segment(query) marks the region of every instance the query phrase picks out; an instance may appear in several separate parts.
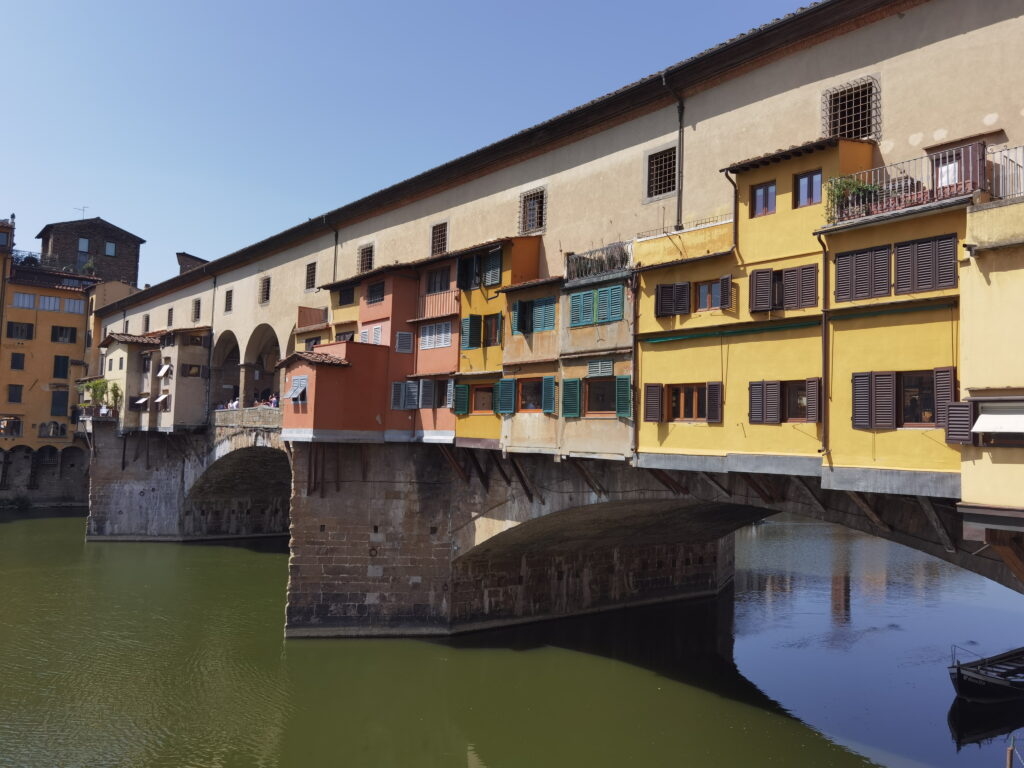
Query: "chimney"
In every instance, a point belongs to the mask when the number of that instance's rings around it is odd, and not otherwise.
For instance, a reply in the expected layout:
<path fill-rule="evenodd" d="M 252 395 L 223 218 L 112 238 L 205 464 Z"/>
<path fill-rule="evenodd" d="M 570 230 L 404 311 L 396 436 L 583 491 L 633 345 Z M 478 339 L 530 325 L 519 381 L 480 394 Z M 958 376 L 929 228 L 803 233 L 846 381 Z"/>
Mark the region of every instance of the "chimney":
<path fill-rule="evenodd" d="M 183 274 L 204 264 L 208 263 L 207 260 L 194 256 L 185 252 L 179 252 L 176 254 L 179 267 L 179 274 Z"/>

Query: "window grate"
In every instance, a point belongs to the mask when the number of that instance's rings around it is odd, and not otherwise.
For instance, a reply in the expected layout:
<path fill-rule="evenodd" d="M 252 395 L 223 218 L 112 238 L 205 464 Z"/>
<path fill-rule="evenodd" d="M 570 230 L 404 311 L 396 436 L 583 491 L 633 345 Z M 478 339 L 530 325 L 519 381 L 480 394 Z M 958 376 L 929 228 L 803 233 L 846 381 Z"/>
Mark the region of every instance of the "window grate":
<path fill-rule="evenodd" d="M 168 329 L 173 328 L 173 308 L 168 308 L 167 313 L 167 321 L 166 325 Z"/>
<path fill-rule="evenodd" d="M 647 167 L 647 197 L 651 198 L 676 191 L 676 147 L 665 150 L 648 154 Z"/>
<path fill-rule="evenodd" d="M 447 252 L 447 222 L 444 222 L 433 225 L 431 232 L 431 256 L 441 255 Z"/>
<path fill-rule="evenodd" d="M 823 128 L 825 135 L 832 137 L 879 140 L 881 124 L 879 84 L 875 78 L 868 76 L 825 91 L 822 100 Z"/>
<path fill-rule="evenodd" d="M 265 276 L 260 279 L 259 290 L 259 303 L 262 304 L 268 303 L 270 298 L 271 284 L 271 280 L 270 276 Z"/>
<path fill-rule="evenodd" d="M 229 289 L 225 292 L 224 303 L 224 312 L 229 314 L 232 310 L 233 304 L 233 289 Z"/>
<path fill-rule="evenodd" d="M 519 231 L 521 235 L 543 229 L 546 224 L 546 201 L 544 188 L 539 188 L 521 193 L 520 202 L 520 212 Z"/>
<path fill-rule="evenodd" d="M 374 246 L 371 244 L 360 247 L 358 251 L 358 258 L 359 272 L 367 272 L 373 269 L 374 261 Z"/>
<path fill-rule="evenodd" d="M 195 322 L 199 321 L 201 313 L 201 300 L 197 298 L 192 300 L 192 321 Z"/>
<path fill-rule="evenodd" d="M 306 265 L 305 280 L 305 289 L 308 290 L 314 289 L 316 285 L 316 263 L 313 262 Z"/>

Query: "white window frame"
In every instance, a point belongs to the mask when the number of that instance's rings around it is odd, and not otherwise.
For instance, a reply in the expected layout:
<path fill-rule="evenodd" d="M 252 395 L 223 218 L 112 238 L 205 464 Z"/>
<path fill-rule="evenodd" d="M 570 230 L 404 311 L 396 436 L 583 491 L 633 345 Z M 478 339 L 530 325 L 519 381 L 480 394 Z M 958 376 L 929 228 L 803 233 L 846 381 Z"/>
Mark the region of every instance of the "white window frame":
<path fill-rule="evenodd" d="M 40 311 L 61 312 L 61 301 L 59 296 L 39 295 L 38 308 Z"/>
<path fill-rule="evenodd" d="M 15 292 L 12 306 L 16 308 L 35 309 L 35 295 L 29 293 Z"/>

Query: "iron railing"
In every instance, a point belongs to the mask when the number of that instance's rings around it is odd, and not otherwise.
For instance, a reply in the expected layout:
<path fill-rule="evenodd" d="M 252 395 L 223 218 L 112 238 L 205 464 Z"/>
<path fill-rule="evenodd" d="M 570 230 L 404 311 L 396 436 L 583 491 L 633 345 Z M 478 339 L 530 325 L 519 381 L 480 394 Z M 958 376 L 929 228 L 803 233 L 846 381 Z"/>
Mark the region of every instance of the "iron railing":
<path fill-rule="evenodd" d="M 606 273 L 625 270 L 630 268 L 632 261 L 632 243 L 627 241 L 610 244 L 601 248 L 595 249 L 582 253 L 567 254 L 566 259 L 566 281 L 599 276 Z"/>
<path fill-rule="evenodd" d="M 827 219 L 833 224 L 964 196 L 987 188 L 986 151 L 984 142 L 977 142 L 928 154 L 923 157 L 830 179 L 827 186 Z"/>
<path fill-rule="evenodd" d="M 418 318 L 425 318 L 442 317 L 458 313 L 460 308 L 459 290 L 455 289 L 420 295 Z"/>
<path fill-rule="evenodd" d="M 655 237 L 667 234 L 672 234 L 724 224 L 732 223 L 733 217 L 731 213 L 692 219 L 683 223 L 682 227 L 678 229 L 674 226 L 665 226 L 658 228 L 644 231 L 637 234 L 637 239 L 643 239 L 651 237 Z"/>
<path fill-rule="evenodd" d="M 991 191 L 993 196 L 997 198 L 1012 198 L 1024 196 L 1024 146 L 1019 146 L 989 151 L 989 164 L 991 175 Z"/>

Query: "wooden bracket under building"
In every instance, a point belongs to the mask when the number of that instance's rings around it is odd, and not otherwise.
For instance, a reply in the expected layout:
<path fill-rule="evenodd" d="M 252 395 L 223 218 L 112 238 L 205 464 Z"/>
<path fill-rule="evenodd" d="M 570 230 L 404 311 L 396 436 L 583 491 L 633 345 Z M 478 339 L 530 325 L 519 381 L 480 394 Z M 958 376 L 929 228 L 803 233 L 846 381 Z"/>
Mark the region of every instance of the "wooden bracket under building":
<path fill-rule="evenodd" d="M 368 476 L 369 461 L 367 455 L 367 446 L 364 444 L 359 444 L 361 468 L 361 478 L 364 482 L 367 480 Z"/>
<path fill-rule="evenodd" d="M 703 471 L 698 471 L 697 474 L 708 483 L 711 485 L 728 498 L 731 498 L 732 495 L 727 488 L 708 473 Z"/>
<path fill-rule="evenodd" d="M 892 531 L 891 526 L 879 517 L 879 516 L 866 500 L 857 492 L 847 490 L 846 494 L 854 503 L 868 518 L 875 526 L 888 532 Z"/>
<path fill-rule="evenodd" d="M 806 495 L 810 498 L 813 505 L 819 512 L 826 514 L 828 510 L 822 502 L 814 493 L 804 478 L 796 475 L 794 475 L 791 479 L 805 491 Z"/>
<path fill-rule="evenodd" d="M 773 504 L 776 500 L 773 494 L 767 485 L 766 480 L 764 483 L 749 473 L 740 473 L 744 480 L 765 504 Z"/>
<path fill-rule="evenodd" d="M 992 549 L 997 552 L 1019 581 L 1024 582 L 1024 536 L 1017 532 L 995 529 L 986 529 L 985 539 L 987 544 L 991 545 Z"/>
<path fill-rule="evenodd" d="M 647 472 L 658 482 L 676 495 L 685 495 L 688 491 L 687 487 L 676 480 L 664 470 L 652 468 L 647 468 Z"/>
<path fill-rule="evenodd" d="M 490 465 L 494 466 L 505 482 L 506 486 L 511 487 L 512 482 L 509 475 L 501 463 L 500 458 L 497 451 L 489 451 L 489 457 Z"/>
<path fill-rule="evenodd" d="M 585 465 L 584 460 L 576 458 L 569 458 L 568 462 L 575 470 L 593 492 L 599 496 L 607 496 L 607 491 L 593 475 Z"/>
<path fill-rule="evenodd" d="M 476 454 L 472 448 L 463 448 L 464 452 L 469 456 L 471 464 L 474 468 L 480 480 L 485 492 L 489 492 L 489 482 L 488 477 L 481 464 Z"/>
<path fill-rule="evenodd" d="M 455 473 L 468 485 L 471 481 L 469 476 L 459 462 L 449 446 L 443 444 L 438 446 L 440 450 L 445 457 Z"/>
<path fill-rule="evenodd" d="M 518 460 L 514 455 L 510 454 L 508 457 L 519 480 L 523 487 L 528 499 L 532 502 L 535 495 L 541 504 L 546 504 L 545 500 L 537 487 L 532 485 L 528 480 L 524 471 Z"/>
<path fill-rule="evenodd" d="M 916 496 L 917 500 L 936 533 L 945 550 L 950 553 L 955 553 L 957 549 L 937 513 L 930 499 L 923 496 Z"/>

